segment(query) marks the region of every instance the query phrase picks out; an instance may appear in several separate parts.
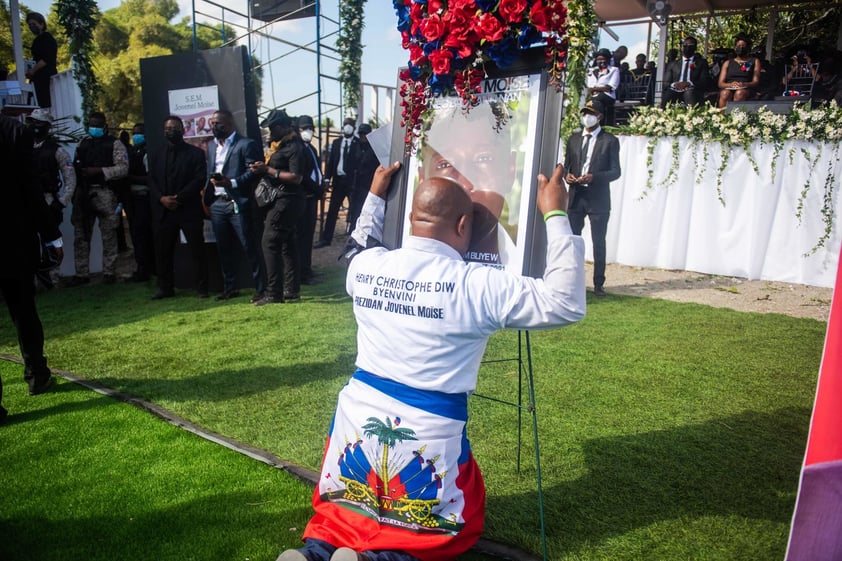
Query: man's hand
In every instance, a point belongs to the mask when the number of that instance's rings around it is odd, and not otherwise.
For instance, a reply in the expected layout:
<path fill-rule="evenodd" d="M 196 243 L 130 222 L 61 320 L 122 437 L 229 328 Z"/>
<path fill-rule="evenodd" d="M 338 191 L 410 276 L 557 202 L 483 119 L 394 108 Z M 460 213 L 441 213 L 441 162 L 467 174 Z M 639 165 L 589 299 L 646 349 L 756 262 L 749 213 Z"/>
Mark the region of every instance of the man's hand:
<path fill-rule="evenodd" d="M 258 175 L 264 175 L 267 173 L 268 167 L 265 162 L 257 161 L 256 162 L 252 162 L 249 166 L 252 172 Z"/>
<path fill-rule="evenodd" d="M 370 189 L 370 192 L 380 198 L 385 200 L 387 195 L 392 176 L 401 167 L 401 163 L 396 161 L 387 168 L 379 166 L 375 171 Z"/>
<path fill-rule="evenodd" d="M 219 178 L 221 179 L 216 179 L 212 177 L 210 181 L 214 187 L 221 187 L 225 188 L 226 187 L 231 188 L 231 183 L 229 178 L 223 177 Z"/>
<path fill-rule="evenodd" d="M 160 199 L 161 204 L 166 208 L 170 210 L 176 210 L 178 207 L 178 201 L 175 195 L 163 195 Z"/>
<path fill-rule="evenodd" d="M 562 180 L 564 173 L 564 168 L 562 164 L 558 164 L 549 180 L 542 174 L 538 174 L 538 199 L 537 199 L 539 211 L 543 214 L 555 210 L 559 210 L 566 211 L 568 206 L 568 192 Z"/>
<path fill-rule="evenodd" d="M 570 184 L 574 184 L 578 183 L 578 178 L 571 173 L 567 173 L 564 179 L 566 183 Z"/>

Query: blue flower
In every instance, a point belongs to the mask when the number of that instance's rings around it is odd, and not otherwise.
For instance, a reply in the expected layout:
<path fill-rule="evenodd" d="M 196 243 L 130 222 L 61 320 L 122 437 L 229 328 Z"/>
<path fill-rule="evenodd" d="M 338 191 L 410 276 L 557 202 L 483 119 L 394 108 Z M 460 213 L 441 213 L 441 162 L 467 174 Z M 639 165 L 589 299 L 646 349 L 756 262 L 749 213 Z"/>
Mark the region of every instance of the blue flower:
<path fill-rule="evenodd" d="M 413 80 L 416 80 L 420 78 L 422 74 L 422 67 L 420 66 L 409 63 L 408 67 L 410 75 Z"/>
<path fill-rule="evenodd" d="M 489 12 L 493 10 L 498 4 L 498 0 L 474 0 L 478 8 L 485 12 Z"/>
<path fill-rule="evenodd" d="M 512 64 L 517 57 L 518 51 L 516 40 L 510 37 L 505 38 L 487 48 L 487 54 L 499 68 L 504 68 Z"/>
<path fill-rule="evenodd" d="M 536 28 L 530 25 L 524 25 L 518 35 L 518 44 L 521 49 L 526 49 L 535 44 L 543 41 L 543 36 Z"/>
<path fill-rule="evenodd" d="M 453 82 L 452 77 L 448 75 L 444 75 L 434 74 L 432 78 L 430 79 L 429 84 L 433 93 L 438 94 L 447 93 L 452 88 Z"/>
<path fill-rule="evenodd" d="M 441 40 L 436 40 L 438 41 L 433 41 L 425 43 L 422 48 L 425 55 L 429 56 L 432 52 L 440 48 Z"/>
<path fill-rule="evenodd" d="M 395 5 L 395 11 L 398 19 L 397 28 L 401 32 L 409 30 L 411 26 L 411 22 L 408 8 L 407 8 L 402 4 L 399 6 Z"/>

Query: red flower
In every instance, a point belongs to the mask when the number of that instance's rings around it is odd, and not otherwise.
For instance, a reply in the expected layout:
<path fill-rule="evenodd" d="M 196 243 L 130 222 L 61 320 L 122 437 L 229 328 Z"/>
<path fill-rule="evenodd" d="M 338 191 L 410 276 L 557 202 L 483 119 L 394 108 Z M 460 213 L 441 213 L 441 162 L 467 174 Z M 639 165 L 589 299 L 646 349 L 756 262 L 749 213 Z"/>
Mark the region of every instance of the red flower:
<path fill-rule="evenodd" d="M 434 74 L 450 74 L 451 62 L 454 56 L 453 52 L 448 49 L 439 49 L 432 52 L 429 56 L 433 71 Z"/>
<path fill-rule="evenodd" d="M 531 8 L 529 16 L 532 23 L 540 32 L 548 32 L 549 28 L 548 24 L 549 18 L 545 7 L 540 2 L 536 2 Z"/>
<path fill-rule="evenodd" d="M 427 4 L 428 6 L 428 13 L 432 14 L 437 13 L 444 7 L 442 0 L 428 0 Z"/>
<path fill-rule="evenodd" d="M 476 10 L 477 8 L 474 0 L 451 0 L 448 6 L 449 12 L 455 9 L 465 9 Z"/>
<path fill-rule="evenodd" d="M 440 38 L 444 33 L 445 29 L 445 25 L 440 16 L 436 14 L 434 14 L 422 20 L 420 27 L 422 34 L 427 41 L 434 41 Z"/>
<path fill-rule="evenodd" d="M 499 14 L 506 22 L 513 23 L 520 21 L 527 6 L 527 0 L 501 0 L 498 9 Z"/>
<path fill-rule="evenodd" d="M 497 19 L 492 13 L 483 13 L 479 19 L 479 33 L 482 38 L 489 42 L 495 42 L 501 40 L 505 34 L 506 28 L 499 19 Z"/>
<path fill-rule="evenodd" d="M 450 9 L 443 15 L 443 19 L 446 23 L 448 32 L 444 40 L 443 46 L 451 49 L 455 49 L 459 57 L 466 58 L 470 56 L 473 52 L 474 45 L 479 42 L 475 30 L 477 26 L 473 13 L 466 9 L 461 9 Z"/>

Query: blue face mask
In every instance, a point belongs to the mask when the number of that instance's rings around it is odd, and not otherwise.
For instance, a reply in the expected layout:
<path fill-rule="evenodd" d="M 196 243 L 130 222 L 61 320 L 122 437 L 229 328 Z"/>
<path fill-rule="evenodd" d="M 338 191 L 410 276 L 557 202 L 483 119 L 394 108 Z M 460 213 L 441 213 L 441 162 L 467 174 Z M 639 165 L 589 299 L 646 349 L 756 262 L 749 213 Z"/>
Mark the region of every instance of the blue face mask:
<path fill-rule="evenodd" d="M 145 135 L 143 134 L 136 134 L 132 135 L 132 143 L 135 145 L 141 145 L 145 143 Z"/>
<path fill-rule="evenodd" d="M 95 138 L 99 138 L 104 136 L 105 134 L 105 129 L 101 127 L 89 127 L 88 129 L 88 133 L 91 137 Z"/>

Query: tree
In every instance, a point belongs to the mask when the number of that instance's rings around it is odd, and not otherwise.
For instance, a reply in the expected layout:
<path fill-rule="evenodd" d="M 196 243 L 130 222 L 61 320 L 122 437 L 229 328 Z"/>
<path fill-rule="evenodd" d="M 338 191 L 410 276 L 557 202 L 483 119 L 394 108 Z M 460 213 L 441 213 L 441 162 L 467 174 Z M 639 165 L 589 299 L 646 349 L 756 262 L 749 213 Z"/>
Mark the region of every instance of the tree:
<path fill-rule="evenodd" d="M 388 450 L 394 447 L 397 442 L 401 442 L 405 440 L 416 440 L 413 429 L 393 427 L 391 419 L 388 416 L 385 423 L 374 417 L 370 417 L 367 424 L 363 426 L 365 436 L 370 437 L 376 437 L 382 447 L 380 475 L 384 488 L 383 493 L 387 492 L 386 486 L 388 485 L 390 477 L 388 471 Z M 400 419 L 396 419 L 396 424 L 399 420 Z"/>

